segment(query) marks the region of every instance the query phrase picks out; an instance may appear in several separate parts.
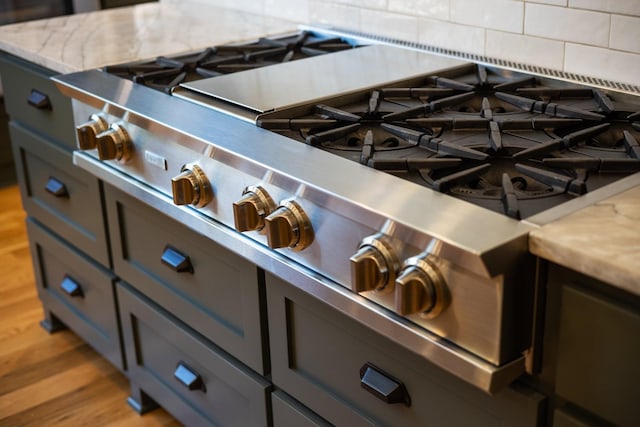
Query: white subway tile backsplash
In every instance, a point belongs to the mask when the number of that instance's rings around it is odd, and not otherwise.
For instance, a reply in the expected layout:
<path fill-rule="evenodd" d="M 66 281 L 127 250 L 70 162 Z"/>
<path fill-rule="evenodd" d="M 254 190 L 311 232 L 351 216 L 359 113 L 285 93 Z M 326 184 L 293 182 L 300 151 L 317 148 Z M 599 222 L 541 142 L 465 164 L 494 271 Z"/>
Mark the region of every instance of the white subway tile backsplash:
<path fill-rule="evenodd" d="M 486 46 L 485 51 L 486 55 L 490 57 L 499 58 L 521 63 L 561 70 L 563 65 L 564 46 L 563 42 L 516 34 L 487 30 L 486 37 Z"/>
<path fill-rule="evenodd" d="M 389 0 L 388 7 L 389 11 L 411 15 L 415 15 L 433 18 L 443 20 L 449 20 L 449 0 Z"/>
<path fill-rule="evenodd" d="M 636 16 L 640 16 L 640 0 L 569 0 L 569 7 L 581 8 L 600 11 L 631 15 Z"/>
<path fill-rule="evenodd" d="M 640 85 L 640 54 L 622 52 L 601 48 L 576 44 L 567 43 L 565 49 L 565 71 L 573 73 L 586 75 L 636 85 Z"/>
<path fill-rule="evenodd" d="M 524 34 L 606 47 L 609 41 L 610 15 L 606 13 L 535 4 L 526 4 Z"/>
<path fill-rule="evenodd" d="M 537 3 L 553 5 L 560 6 L 567 6 L 567 4 L 568 0 L 524 0 L 528 3 Z"/>
<path fill-rule="evenodd" d="M 265 15 L 285 19 L 296 22 L 307 22 L 309 19 L 309 13 L 308 2 L 296 0 L 264 0 L 265 6 L 264 5 Z"/>
<path fill-rule="evenodd" d="M 618 15 L 612 15 L 611 20 L 611 29 L 610 48 L 632 52 L 636 53 L 640 53 L 640 18 Z"/>
<path fill-rule="evenodd" d="M 524 7 L 522 1 L 504 0 L 450 0 L 451 14 L 450 20 L 457 23 L 482 27 L 497 30 L 521 33 L 523 28 L 523 23 Z"/>
<path fill-rule="evenodd" d="M 369 8 L 378 9 L 385 9 L 387 5 L 387 0 L 331 0 L 335 3 L 337 3 L 357 7 Z"/>
<path fill-rule="evenodd" d="M 360 30 L 360 9 L 356 7 L 339 4 L 329 3 L 323 0 L 309 0 L 309 17 L 311 23 L 326 24 L 332 25 L 340 28 L 354 30 Z"/>
<path fill-rule="evenodd" d="M 419 43 L 474 54 L 484 54 L 491 57 L 632 84 L 640 85 L 640 0 L 158 0 L 162 2 L 200 2 L 312 24 L 316 23 Z"/>
<path fill-rule="evenodd" d="M 421 19 L 418 23 L 418 42 L 426 45 L 444 48 L 468 53 L 481 55 L 484 54 L 485 38 L 485 29 L 477 27 L 473 27 L 434 20 L 432 19 Z"/>
<path fill-rule="evenodd" d="M 373 33 L 392 38 L 409 41 L 416 41 L 418 32 L 418 17 L 393 13 L 367 9 L 360 9 L 360 27 L 363 32 Z"/>

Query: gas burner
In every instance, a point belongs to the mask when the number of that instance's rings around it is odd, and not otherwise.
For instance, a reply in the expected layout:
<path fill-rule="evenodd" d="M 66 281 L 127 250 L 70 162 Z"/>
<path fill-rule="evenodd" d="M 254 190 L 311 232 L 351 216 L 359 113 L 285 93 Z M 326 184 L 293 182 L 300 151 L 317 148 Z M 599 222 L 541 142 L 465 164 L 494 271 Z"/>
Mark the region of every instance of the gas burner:
<path fill-rule="evenodd" d="M 364 93 L 358 97 L 340 98 L 307 108 L 303 113 L 288 117 L 286 113 L 265 114 L 258 119 L 258 125 L 346 158 L 519 219 L 533 215 L 640 170 L 640 115 L 636 106 L 617 101 L 598 89 L 566 84 L 556 87 L 533 76 L 470 64 L 438 75 L 412 79 L 410 87 L 384 87 Z"/>
<path fill-rule="evenodd" d="M 294 35 L 276 38 L 261 38 L 257 41 L 249 43 L 210 47 L 198 52 L 172 57 L 159 57 L 154 60 L 109 66 L 103 67 L 104 71 L 168 93 L 181 83 L 203 79 L 261 67 L 344 50 L 356 47 L 342 38 L 329 38 L 320 36 L 308 31 L 303 31 Z"/>

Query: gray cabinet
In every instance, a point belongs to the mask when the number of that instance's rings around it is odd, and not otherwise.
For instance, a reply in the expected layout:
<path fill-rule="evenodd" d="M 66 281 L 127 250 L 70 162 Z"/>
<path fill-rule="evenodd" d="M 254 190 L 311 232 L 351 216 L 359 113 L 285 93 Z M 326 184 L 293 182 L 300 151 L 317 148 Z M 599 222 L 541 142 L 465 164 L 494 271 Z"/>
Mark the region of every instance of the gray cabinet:
<path fill-rule="evenodd" d="M 640 298 L 578 273 L 552 264 L 549 271 L 547 314 L 545 330 L 545 355 L 542 376 L 553 390 L 555 406 L 559 408 L 554 415 L 554 425 L 573 425 L 567 420 L 578 420 L 575 425 L 597 425 L 606 422 L 622 426 L 636 426 L 640 417 L 640 407 L 638 403 L 640 390 Z M 564 412 L 562 408 L 569 408 L 570 412 Z"/>
<path fill-rule="evenodd" d="M 0 54 L 0 73 L 3 84 L 6 109 L 12 121 L 18 122 L 43 135 L 54 143 L 64 146 L 70 150 L 75 148 L 75 134 L 73 124 L 71 103 L 70 99 L 61 94 L 49 77 L 56 73 L 15 57 L 5 54 Z"/>
<path fill-rule="evenodd" d="M 522 385 L 516 384 L 493 396 L 489 396 L 431 365 L 423 359 L 401 348 L 387 338 L 354 321 L 278 278 L 268 275 L 266 279 L 273 383 L 332 424 L 353 426 L 378 425 L 422 426 L 426 425 L 449 426 L 537 426 L 543 409 L 544 396 Z"/>
<path fill-rule="evenodd" d="M 329 427 L 332 425 L 324 420 L 294 399 L 286 393 L 280 390 L 276 390 L 271 394 L 272 403 L 273 425 L 277 427 Z"/>
<path fill-rule="evenodd" d="M 44 136 L 27 127 L 20 122 L 12 121 L 10 125 L 10 131 L 18 172 L 23 206 L 29 215 L 35 217 L 69 242 L 94 259 L 106 266 L 110 264 L 105 223 L 101 200 L 101 185 L 95 177 L 73 165 L 70 152 L 51 142 Z"/>
<path fill-rule="evenodd" d="M 70 99 L 63 96 L 49 78 L 53 72 L 7 54 L 0 53 L 0 74 L 3 84 L 13 155 L 24 208 L 28 215 L 27 225 L 39 295 L 45 315 L 42 325 L 51 332 L 68 326 L 122 371 L 124 365 L 116 307 L 113 274 L 110 270 L 110 254 L 102 203 L 102 186 L 98 179 L 72 164 L 72 150 L 75 146 L 75 136 Z"/>
<path fill-rule="evenodd" d="M 135 408 L 143 410 L 148 402 L 135 400 L 137 396 L 153 399 L 186 425 L 201 426 L 267 426 L 269 409 L 268 400 L 271 384 L 264 378 L 242 365 L 132 288 L 120 282 L 117 288 L 123 327 L 132 391 L 130 402 Z"/>
<path fill-rule="evenodd" d="M 6 113 L 4 102 L 4 98 L 0 94 L 0 185 L 15 182 L 15 168 L 12 155 L 8 126 L 9 117 Z"/>
<path fill-rule="evenodd" d="M 259 373 L 267 373 L 267 366 L 263 272 L 247 260 L 221 247 L 209 239 L 192 231 L 161 213 L 151 209 L 145 204 L 110 186 L 105 186 L 105 196 L 113 246 L 114 267 L 116 274 L 193 329 Z"/>
<path fill-rule="evenodd" d="M 42 302 L 45 313 L 44 327 L 50 330 L 60 321 L 70 328 L 114 365 L 123 371 L 124 365 L 120 337 L 120 327 L 115 307 L 115 293 L 114 286 L 115 278 L 112 273 L 48 231 L 30 216 L 27 223 L 31 252 L 39 297 Z"/>

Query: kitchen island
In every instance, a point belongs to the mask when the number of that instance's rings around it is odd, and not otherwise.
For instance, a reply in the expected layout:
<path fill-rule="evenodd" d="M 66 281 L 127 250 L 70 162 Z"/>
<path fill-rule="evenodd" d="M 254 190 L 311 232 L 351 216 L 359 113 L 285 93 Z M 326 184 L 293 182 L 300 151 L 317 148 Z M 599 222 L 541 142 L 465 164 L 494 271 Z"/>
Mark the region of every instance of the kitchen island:
<path fill-rule="evenodd" d="M 0 28 L 0 49 L 12 55 L 49 70 L 49 74 L 74 72 L 112 64 L 174 53 L 187 52 L 211 45 L 250 39 L 268 34 L 277 34 L 295 29 L 295 24 L 266 18 L 253 17 L 255 23 L 247 25 L 247 14 L 200 7 L 194 15 L 186 4 L 167 4 L 159 3 L 28 23 Z M 640 275 L 632 267 L 637 264 L 640 218 L 638 211 L 638 186 L 632 188 L 544 226 L 531 233 L 530 250 L 546 262 L 574 270 L 578 273 L 595 278 L 597 291 L 616 301 L 629 297 L 615 314 L 628 329 L 630 336 L 637 330 L 637 315 Z M 551 398 L 554 409 L 548 418 L 567 423 L 592 415 L 623 424 L 628 420 L 615 408 L 606 404 L 600 408 L 598 399 L 576 395 L 575 380 L 544 372 L 546 363 L 544 358 L 540 386 L 541 393 L 554 395 L 556 381 L 563 395 Z M 311 325 L 319 318 L 334 319 L 334 314 L 299 292 L 289 294 L 287 284 L 266 276 L 277 305 L 297 307 L 303 317 L 300 328 Z M 295 412 L 307 421 L 321 424 L 322 420 L 281 390 L 274 392 L 274 412 L 288 419 Z M 151 408 L 152 402 L 141 389 L 133 388 L 133 406 L 142 411 Z M 213 40 L 205 29 L 213 19 L 229 25 L 229 35 L 221 37 L 219 31 Z M 126 310 L 144 311 L 145 300 L 126 289 Z M 107 200 L 116 200 L 112 207 L 104 207 L 117 219 L 113 206 L 130 204 L 122 194 L 106 189 Z M 113 255 L 91 255 L 106 271 L 107 280 L 115 280 L 110 272 Z M 530 406 L 527 413 L 537 413 L 542 400 L 539 394 L 529 402 L 513 404 L 519 408 Z M 260 374 L 269 373 L 262 360 L 250 361 L 236 356 Z M 571 289 L 566 292 L 565 300 L 572 301 L 580 307 L 587 298 Z M 48 245 L 49 235 L 33 225 L 36 245 Z M 457 394 L 468 394 L 458 382 L 427 370 L 445 384 L 450 379 Z M 352 343 L 339 331 L 327 327 L 326 334 L 344 340 L 345 348 L 351 348 Z M 549 309 L 550 326 L 558 318 L 571 315 L 558 308 L 559 312 Z M 606 391 L 629 382 L 623 378 L 601 385 Z M 284 330 L 288 320 L 270 312 L 269 324 L 281 322 Z M 550 277 L 558 275 L 563 279 L 568 272 L 550 267 Z M 369 342 L 374 343 L 372 351 L 386 344 L 372 336 Z M 343 415 L 343 420 L 361 420 L 356 412 Z M 361 336 L 368 333 L 355 326 L 348 332 Z M 273 333 L 278 343 L 285 345 L 288 337 Z M 63 141 L 67 156 L 75 141 Z M 258 378 L 255 382 L 261 390 L 270 386 Z M 637 355 L 638 347 L 630 347 L 626 357 Z M 149 310 L 148 319 L 160 316 L 153 307 Z M 56 320 L 51 317 L 45 324 L 55 330 Z M 215 359 L 222 367 L 230 361 L 226 357 Z M 562 328 L 560 333 L 571 338 L 572 329 Z M 537 385 L 537 378 L 527 378 L 524 383 Z M 572 352 L 558 363 L 565 367 Z M 550 345 L 565 351 L 557 340 Z M 348 354 L 356 354 L 359 348 L 352 348 Z M 608 293 L 607 286 L 620 290 Z M 314 390 L 304 396 L 318 396 Z M 316 413 L 328 417 L 316 406 Z M 636 409 L 627 409 L 623 415 L 630 414 Z M 587 240 L 589 236 L 597 236 L 597 241 Z M 111 245 L 119 238 L 112 234 Z M 497 404 L 493 411 L 500 411 L 502 407 Z M 189 375 L 189 367 L 180 366 Z M 34 211 L 36 222 L 41 215 Z M 554 367 L 556 361 L 546 359 Z M 508 397 L 518 400 L 516 393 Z M 294 395 L 295 390 L 283 388 Z M 283 361 L 273 361 L 274 367 Z M 487 406 L 492 399 L 485 397 Z M 512 422 L 518 418 L 512 413 Z M 309 349 L 315 344 L 308 341 Z M 292 377 L 293 384 L 300 380 Z M 304 401 L 305 405 L 318 404 Z M 97 27 L 108 31 L 96 31 Z"/>

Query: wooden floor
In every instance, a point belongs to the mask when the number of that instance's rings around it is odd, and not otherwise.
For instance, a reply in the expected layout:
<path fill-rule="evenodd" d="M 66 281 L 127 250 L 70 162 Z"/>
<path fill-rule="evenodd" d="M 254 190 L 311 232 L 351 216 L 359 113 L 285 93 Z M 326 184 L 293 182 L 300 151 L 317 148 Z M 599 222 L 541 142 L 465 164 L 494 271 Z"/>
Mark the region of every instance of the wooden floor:
<path fill-rule="evenodd" d="M 42 308 L 37 297 L 24 220 L 26 214 L 22 211 L 18 187 L 14 185 L 0 187 L 0 426 L 180 426 L 173 418 L 161 409 L 139 416 L 126 404 L 129 388 L 128 379 L 71 332 L 67 330 L 50 335 L 38 325 L 43 316 Z"/>

